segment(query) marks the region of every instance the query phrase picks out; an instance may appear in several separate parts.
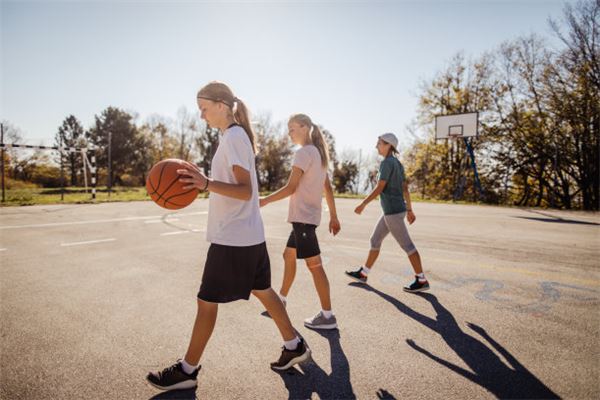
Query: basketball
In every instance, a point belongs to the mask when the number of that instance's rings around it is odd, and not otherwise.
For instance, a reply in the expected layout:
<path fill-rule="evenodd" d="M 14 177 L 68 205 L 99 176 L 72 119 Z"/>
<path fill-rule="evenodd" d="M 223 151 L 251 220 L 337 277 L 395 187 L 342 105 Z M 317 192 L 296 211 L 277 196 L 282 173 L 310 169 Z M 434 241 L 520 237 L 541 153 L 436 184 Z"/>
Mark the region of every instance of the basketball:
<path fill-rule="evenodd" d="M 185 184 L 179 181 L 180 176 L 177 172 L 178 169 L 186 168 L 187 164 L 185 161 L 177 159 L 166 159 L 157 163 L 151 168 L 146 181 L 146 185 L 147 193 L 155 203 L 164 208 L 172 210 L 184 208 L 190 204 L 196 199 L 198 192 L 196 188 L 188 189 L 184 189 Z"/>

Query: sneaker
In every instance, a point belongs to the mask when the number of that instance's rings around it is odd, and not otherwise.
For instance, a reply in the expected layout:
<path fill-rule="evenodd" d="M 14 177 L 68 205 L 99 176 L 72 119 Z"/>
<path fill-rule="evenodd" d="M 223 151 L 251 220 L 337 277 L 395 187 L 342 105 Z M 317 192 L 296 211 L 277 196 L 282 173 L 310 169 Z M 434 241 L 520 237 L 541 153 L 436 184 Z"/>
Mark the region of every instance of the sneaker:
<path fill-rule="evenodd" d="M 184 372 L 180 361 L 178 359 L 177 363 L 158 372 L 149 372 L 146 378 L 149 383 L 159 389 L 164 390 L 172 390 L 191 389 L 197 387 L 197 376 L 201 366 L 198 367 L 193 373 L 189 374 Z"/>
<path fill-rule="evenodd" d="M 313 317 L 309 318 L 304 321 L 304 325 L 309 328 L 316 329 L 337 329 L 337 321 L 335 315 L 333 315 L 329 318 L 326 318 L 323 314 L 321 310 L 320 312 Z"/>
<path fill-rule="evenodd" d="M 362 283 L 366 283 L 367 281 L 367 277 L 366 275 L 362 273 L 362 267 L 359 267 L 359 269 L 355 271 L 345 271 L 346 274 L 350 277 L 357 281 Z"/>
<path fill-rule="evenodd" d="M 288 369 L 294 365 L 305 361 L 311 358 L 311 351 L 305 343 L 304 339 L 300 339 L 300 342 L 295 350 L 288 350 L 283 346 L 281 355 L 278 361 L 271 363 L 271 368 L 275 370 L 284 370 Z"/>
<path fill-rule="evenodd" d="M 403 290 L 407 292 L 412 292 L 412 293 L 424 291 L 429 290 L 430 286 L 427 280 L 423 281 L 419 281 L 419 277 L 415 276 L 415 280 L 409 285 L 404 286 Z"/>

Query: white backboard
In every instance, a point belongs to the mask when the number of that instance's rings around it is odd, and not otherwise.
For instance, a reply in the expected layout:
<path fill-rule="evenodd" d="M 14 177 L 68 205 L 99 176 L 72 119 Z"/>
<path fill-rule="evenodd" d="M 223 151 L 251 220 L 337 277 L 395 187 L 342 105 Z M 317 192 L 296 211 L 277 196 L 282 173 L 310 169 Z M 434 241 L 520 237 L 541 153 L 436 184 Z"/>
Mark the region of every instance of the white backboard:
<path fill-rule="evenodd" d="M 478 112 L 474 112 L 472 113 L 457 114 L 438 116 L 435 117 L 435 125 L 436 139 L 458 138 L 469 137 L 474 137 L 478 136 Z"/>

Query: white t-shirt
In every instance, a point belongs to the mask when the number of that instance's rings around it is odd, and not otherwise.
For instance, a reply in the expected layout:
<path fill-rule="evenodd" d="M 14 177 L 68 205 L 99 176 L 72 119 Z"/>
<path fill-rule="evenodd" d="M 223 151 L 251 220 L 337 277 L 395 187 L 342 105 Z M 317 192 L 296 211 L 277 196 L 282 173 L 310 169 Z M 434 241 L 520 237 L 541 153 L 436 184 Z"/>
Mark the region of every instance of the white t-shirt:
<path fill-rule="evenodd" d="M 289 204 L 288 223 L 296 222 L 308 224 L 319 225 L 321 220 L 321 209 L 322 197 L 327 170 L 322 164 L 320 154 L 318 150 L 313 144 L 302 146 L 295 154 L 292 165 L 301 169 L 303 172 L 298 185 L 294 193 L 290 197 Z"/>
<path fill-rule="evenodd" d="M 232 246 L 252 246 L 265 242 L 264 229 L 259 207 L 258 185 L 255 164 L 255 156 L 248 135 L 242 127 L 237 125 L 232 125 L 221 134 L 218 147 L 212 160 L 211 169 L 211 179 L 227 183 L 237 183 L 233 174 L 233 166 L 236 165 L 248 171 L 250 175 L 252 187 L 252 198 L 248 201 L 240 200 L 214 193 L 210 193 L 207 229 L 207 241 L 217 244 Z"/>

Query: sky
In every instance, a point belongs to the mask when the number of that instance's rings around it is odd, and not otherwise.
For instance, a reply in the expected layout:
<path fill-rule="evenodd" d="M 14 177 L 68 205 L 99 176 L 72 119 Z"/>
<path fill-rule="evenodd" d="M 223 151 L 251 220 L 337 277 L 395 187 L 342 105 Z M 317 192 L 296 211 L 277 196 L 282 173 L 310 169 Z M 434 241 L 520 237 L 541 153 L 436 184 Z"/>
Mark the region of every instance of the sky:
<path fill-rule="evenodd" d="M 402 144 L 413 140 L 406 127 L 416 117 L 419 89 L 446 66 L 451 57 L 461 50 L 467 58 L 475 58 L 498 47 L 502 42 L 535 33 L 557 44 L 548 23 L 548 17 L 560 20 L 565 2 L 556 0 L 480 1 L 182 1 L 0 1 L 0 117 L 20 129 L 27 144 L 51 145 L 59 126 L 68 115 L 75 115 L 87 129 L 107 106 L 113 106 L 137 113 L 139 123 L 154 113 L 175 119 L 178 108 L 185 106 L 197 116 L 196 93 L 206 83 L 217 80 L 227 83 L 255 114 L 270 113 L 273 120 L 285 122 L 292 113 L 303 112 L 334 134 L 338 151 L 373 151 L 377 136 L 385 132 L 396 132 Z"/>

